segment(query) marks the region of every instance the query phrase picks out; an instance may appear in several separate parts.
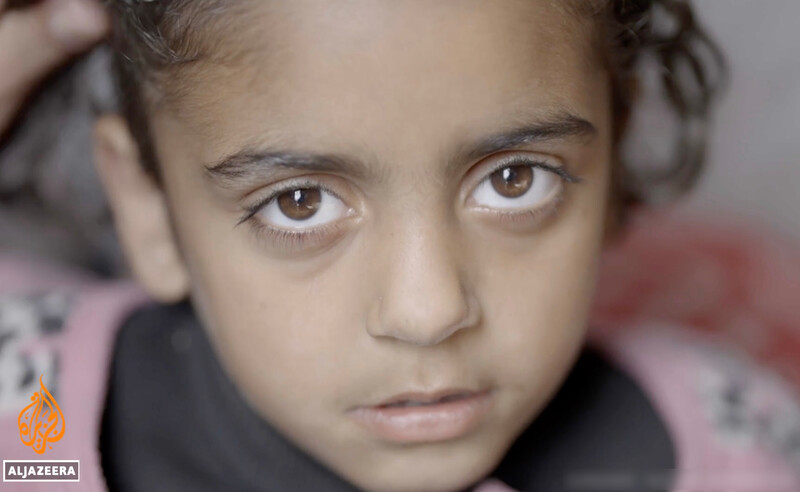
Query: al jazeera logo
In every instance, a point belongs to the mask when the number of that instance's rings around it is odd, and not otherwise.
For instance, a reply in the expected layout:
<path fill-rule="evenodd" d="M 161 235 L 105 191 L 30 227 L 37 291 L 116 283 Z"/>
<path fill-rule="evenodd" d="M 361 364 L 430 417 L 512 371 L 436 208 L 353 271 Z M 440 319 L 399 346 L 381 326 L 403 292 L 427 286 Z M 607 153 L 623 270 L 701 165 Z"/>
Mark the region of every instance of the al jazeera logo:
<path fill-rule="evenodd" d="M 58 404 L 39 376 L 40 389 L 31 396 L 31 403 L 24 407 L 20 413 L 18 419 L 19 434 L 22 444 L 43 458 L 64 435 L 66 427 L 64 416 Z M 3 460 L 3 482 L 78 482 L 80 473 L 79 460 L 48 460 L 40 459 L 38 460 Z"/>

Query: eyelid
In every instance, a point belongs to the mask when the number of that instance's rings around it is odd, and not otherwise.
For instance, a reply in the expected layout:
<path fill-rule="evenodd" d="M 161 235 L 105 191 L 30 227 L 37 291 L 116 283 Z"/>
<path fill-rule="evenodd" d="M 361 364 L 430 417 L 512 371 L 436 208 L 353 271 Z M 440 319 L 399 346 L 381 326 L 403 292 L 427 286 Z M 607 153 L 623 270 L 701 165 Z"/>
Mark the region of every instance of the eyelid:
<path fill-rule="evenodd" d="M 303 176 L 285 180 L 267 188 L 269 189 L 265 197 L 257 201 L 254 205 L 243 207 L 246 213 L 237 223 L 235 227 L 241 225 L 254 217 L 261 210 L 283 193 L 300 188 L 314 188 L 330 194 L 346 204 L 348 203 L 339 193 L 319 179 L 315 179 L 307 176 Z M 348 209 L 348 215 L 352 214 L 353 210 L 351 206 L 347 205 Z"/>
<path fill-rule="evenodd" d="M 306 231 L 295 231 L 271 226 L 257 220 L 251 220 L 247 222 L 252 226 L 248 228 L 256 241 L 266 249 L 281 253 L 295 253 L 300 249 L 317 247 L 324 242 L 332 247 L 347 229 L 341 220 L 325 225 L 310 228 Z M 320 252 L 319 248 L 315 250 L 316 254 Z"/>
<path fill-rule="evenodd" d="M 490 165 L 486 171 L 482 170 L 475 183 L 467 188 L 467 196 L 463 203 L 481 216 L 491 217 L 491 223 L 496 224 L 501 223 L 516 230 L 527 230 L 531 226 L 540 224 L 549 217 L 558 214 L 565 201 L 569 183 L 582 183 L 584 179 L 569 172 L 564 165 L 553 163 L 553 158 L 544 158 L 540 155 L 521 154 L 517 153 L 510 156 L 498 159 Z M 517 210 L 501 209 L 491 207 L 471 206 L 470 203 L 479 186 L 483 185 L 497 170 L 519 165 L 540 169 L 549 174 L 558 182 L 554 196 L 539 207 L 521 208 Z"/>
<path fill-rule="evenodd" d="M 495 161 L 488 166 L 488 170 L 484 170 L 484 166 L 479 166 L 481 169 L 475 172 L 476 176 L 468 181 L 469 183 L 464 192 L 465 194 L 462 198 L 462 202 L 465 202 L 474 192 L 477 186 L 487 179 L 495 172 L 501 169 L 515 165 L 523 165 L 541 168 L 554 173 L 568 183 L 582 183 L 584 179 L 569 172 L 563 164 L 554 163 L 556 159 L 549 157 L 545 157 L 540 154 L 524 153 L 515 152 L 515 153 L 501 157 L 489 158 Z"/>
<path fill-rule="evenodd" d="M 558 175 L 566 181 L 574 183 L 583 181 L 583 179 L 570 173 L 563 164 L 555 164 L 551 162 L 554 159 L 542 157 L 538 154 L 532 155 L 525 155 L 517 153 L 497 160 L 490 168 L 485 177 L 487 177 L 497 170 L 516 165 L 524 165 L 537 166 L 553 172 Z"/>

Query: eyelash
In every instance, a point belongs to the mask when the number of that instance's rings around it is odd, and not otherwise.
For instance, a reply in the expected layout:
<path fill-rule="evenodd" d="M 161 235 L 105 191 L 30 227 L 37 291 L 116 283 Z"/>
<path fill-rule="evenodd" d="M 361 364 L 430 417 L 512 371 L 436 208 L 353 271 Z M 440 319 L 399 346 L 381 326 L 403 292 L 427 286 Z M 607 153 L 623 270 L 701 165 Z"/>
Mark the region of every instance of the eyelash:
<path fill-rule="evenodd" d="M 270 238 L 278 243 L 281 248 L 289 249 L 300 248 L 310 243 L 316 243 L 337 234 L 341 230 L 341 226 L 338 222 L 328 225 L 315 228 L 305 232 L 290 231 L 285 229 L 274 228 L 263 223 L 257 220 L 251 220 L 252 226 L 252 230 L 258 240 L 262 240 L 265 238 Z"/>
<path fill-rule="evenodd" d="M 261 210 L 275 200 L 283 193 L 301 188 L 312 188 L 327 192 L 340 200 L 344 201 L 340 195 L 329 187 L 319 182 L 308 179 L 301 179 L 288 182 L 272 191 L 269 196 L 261 200 L 251 207 L 247 207 L 245 215 L 237 222 L 236 227 L 248 221 L 257 239 L 261 240 L 267 237 L 273 238 L 281 247 L 289 249 L 301 247 L 308 243 L 322 240 L 340 231 L 342 226 L 339 222 L 314 228 L 303 232 L 291 231 L 281 228 L 272 227 L 254 218 Z"/>
<path fill-rule="evenodd" d="M 246 208 L 246 213 L 236 225 L 239 225 L 249 220 L 253 217 L 263 208 L 269 204 L 279 196 L 286 192 L 302 188 L 312 188 L 324 191 L 334 196 L 340 200 L 344 200 L 341 196 L 329 187 L 316 181 L 305 179 L 306 180 L 292 181 L 287 183 L 274 190 L 271 194 L 254 205 Z"/>
<path fill-rule="evenodd" d="M 337 222 L 300 232 L 269 226 L 258 220 L 254 220 L 255 215 L 283 193 L 301 188 L 314 188 L 328 193 L 343 201 L 342 197 L 331 188 L 317 181 L 307 179 L 289 182 L 272 191 L 269 196 L 261 200 L 251 207 L 247 207 L 244 216 L 237 222 L 236 227 L 248 221 L 257 238 L 262 241 L 265 237 L 271 237 L 283 248 L 289 249 L 302 247 L 309 243 L 321 241 L 328 237 L 341 231 L 341 224 Z M 481 183 L 498 170 L 516 165 L 525 165 L 535 168 L 540 168 L 558 175 L 566 183 L 582 183 L 584 178 L 576 177 L 568 172 L 561 166 L 552 165 L 544 161 L 521 156 L 513 156 L 506 159 L 501 160 L 491 168 L 479 182 Z M 520 212 L 494 212 L 501 220 L 511 223 L 516 223 L 534 220 L 538 220 L 547 215 L 557 213 L 564 199 L 564 190 L 562 189 L 554 200 L 545 206 L 537 209 Z"/>
<path fill-rule="evenodd" d="M 477 183 L 481 183 L 495 172 L 505 168 L 517 165 L 523 165 L 546 170 L 555 174 L 561 178 L 564 183 L 575 184 L 583 183 L 584 179 L 568 172 L 563 166 L 553 165 L 542 160 L 518 155 L 515 155 L 508 158 L 502 159 L 492 166 L 482 179 Z M 497 211 L 492 212 L 502 220 L 508 223 L 513 224 L 542 220 L 545 217 L 557 213 L 565 199 L 565 194 L 566 190 L 562 187 L 557 196 L 551 202 L 540 208 L 518 212 Z"/>

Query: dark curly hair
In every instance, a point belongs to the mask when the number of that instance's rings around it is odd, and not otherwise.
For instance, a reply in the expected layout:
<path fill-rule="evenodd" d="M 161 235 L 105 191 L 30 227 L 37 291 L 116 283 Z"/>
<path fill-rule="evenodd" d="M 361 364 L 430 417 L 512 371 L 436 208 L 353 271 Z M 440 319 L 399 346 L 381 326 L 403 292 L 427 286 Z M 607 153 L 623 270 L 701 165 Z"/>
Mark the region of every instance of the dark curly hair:
<path fill-rule="evenodd" d="M 723 55 L 698 22 L 689 0 L 558 0 L 573 13 L 593 20 L 600 54 L 611 76 L 614 120 L 615 161 L 612 171 L 612 221 L 616 230 L 624 228 L 633 209 L 639 205 L 657 203 L 680 196 L 691 189 L 701 175 L 705 165 L 707 130 L 711 107 L 727 75 Z M 158 83 L 161 76 L 202 57 L 208 47 L 206 31 L 225 29 L 225 13 L 236 6 L 224 0 L 114 0 L 107 3 L 112 13 L 114 62 L 122 110 L 139 145 L 141 155 L 148 172 L 160 183 L 161 178 L 146 120 L 144 87 Z M 648 57 L 656 62 L 660 88 L 679 122 L 673 155 L 662 169 L 638 169 L 621 157 L 620 144 L 630 115 L 638 100 L 641 61 Z"/>

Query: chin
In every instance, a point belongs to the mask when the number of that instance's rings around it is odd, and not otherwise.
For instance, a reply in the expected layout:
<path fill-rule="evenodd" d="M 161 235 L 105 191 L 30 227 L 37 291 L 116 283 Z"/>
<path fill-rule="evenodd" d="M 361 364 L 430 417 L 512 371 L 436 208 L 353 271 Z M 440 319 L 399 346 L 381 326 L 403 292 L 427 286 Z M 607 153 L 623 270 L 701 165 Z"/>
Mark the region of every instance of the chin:
<path fill-rule="evenodd" d="M 471 473 L 470 476 L 458 477 L 451 476 L 430 478 L 410 477 L 405 477 L 404 482 L 376 480 L 362 485 L 356 484 L 359 489 L 371 492 L 459 492 L 470 488 L 482 480 L 485 474 L 477 474 Z"/>
<path fill-rule="evenodd" d="M 504 454 L 485 445 L 477 452 L 465 448 L 462 452 L 440 448 L 436 450 L 431 449 L 432 453 L 421 452 L 412 461 L 401 458 L 387 458 L 384 468 L 370 468 L 368 474 L 349 478 L 360 489 L 371 492 L 456 492 L 470 488 L 484 479 L 496 468 Z M 405 452 L 414 453 L 409 448 Z M 364 472 L 367 468 L 362 468 L 359 472 Z"/>

